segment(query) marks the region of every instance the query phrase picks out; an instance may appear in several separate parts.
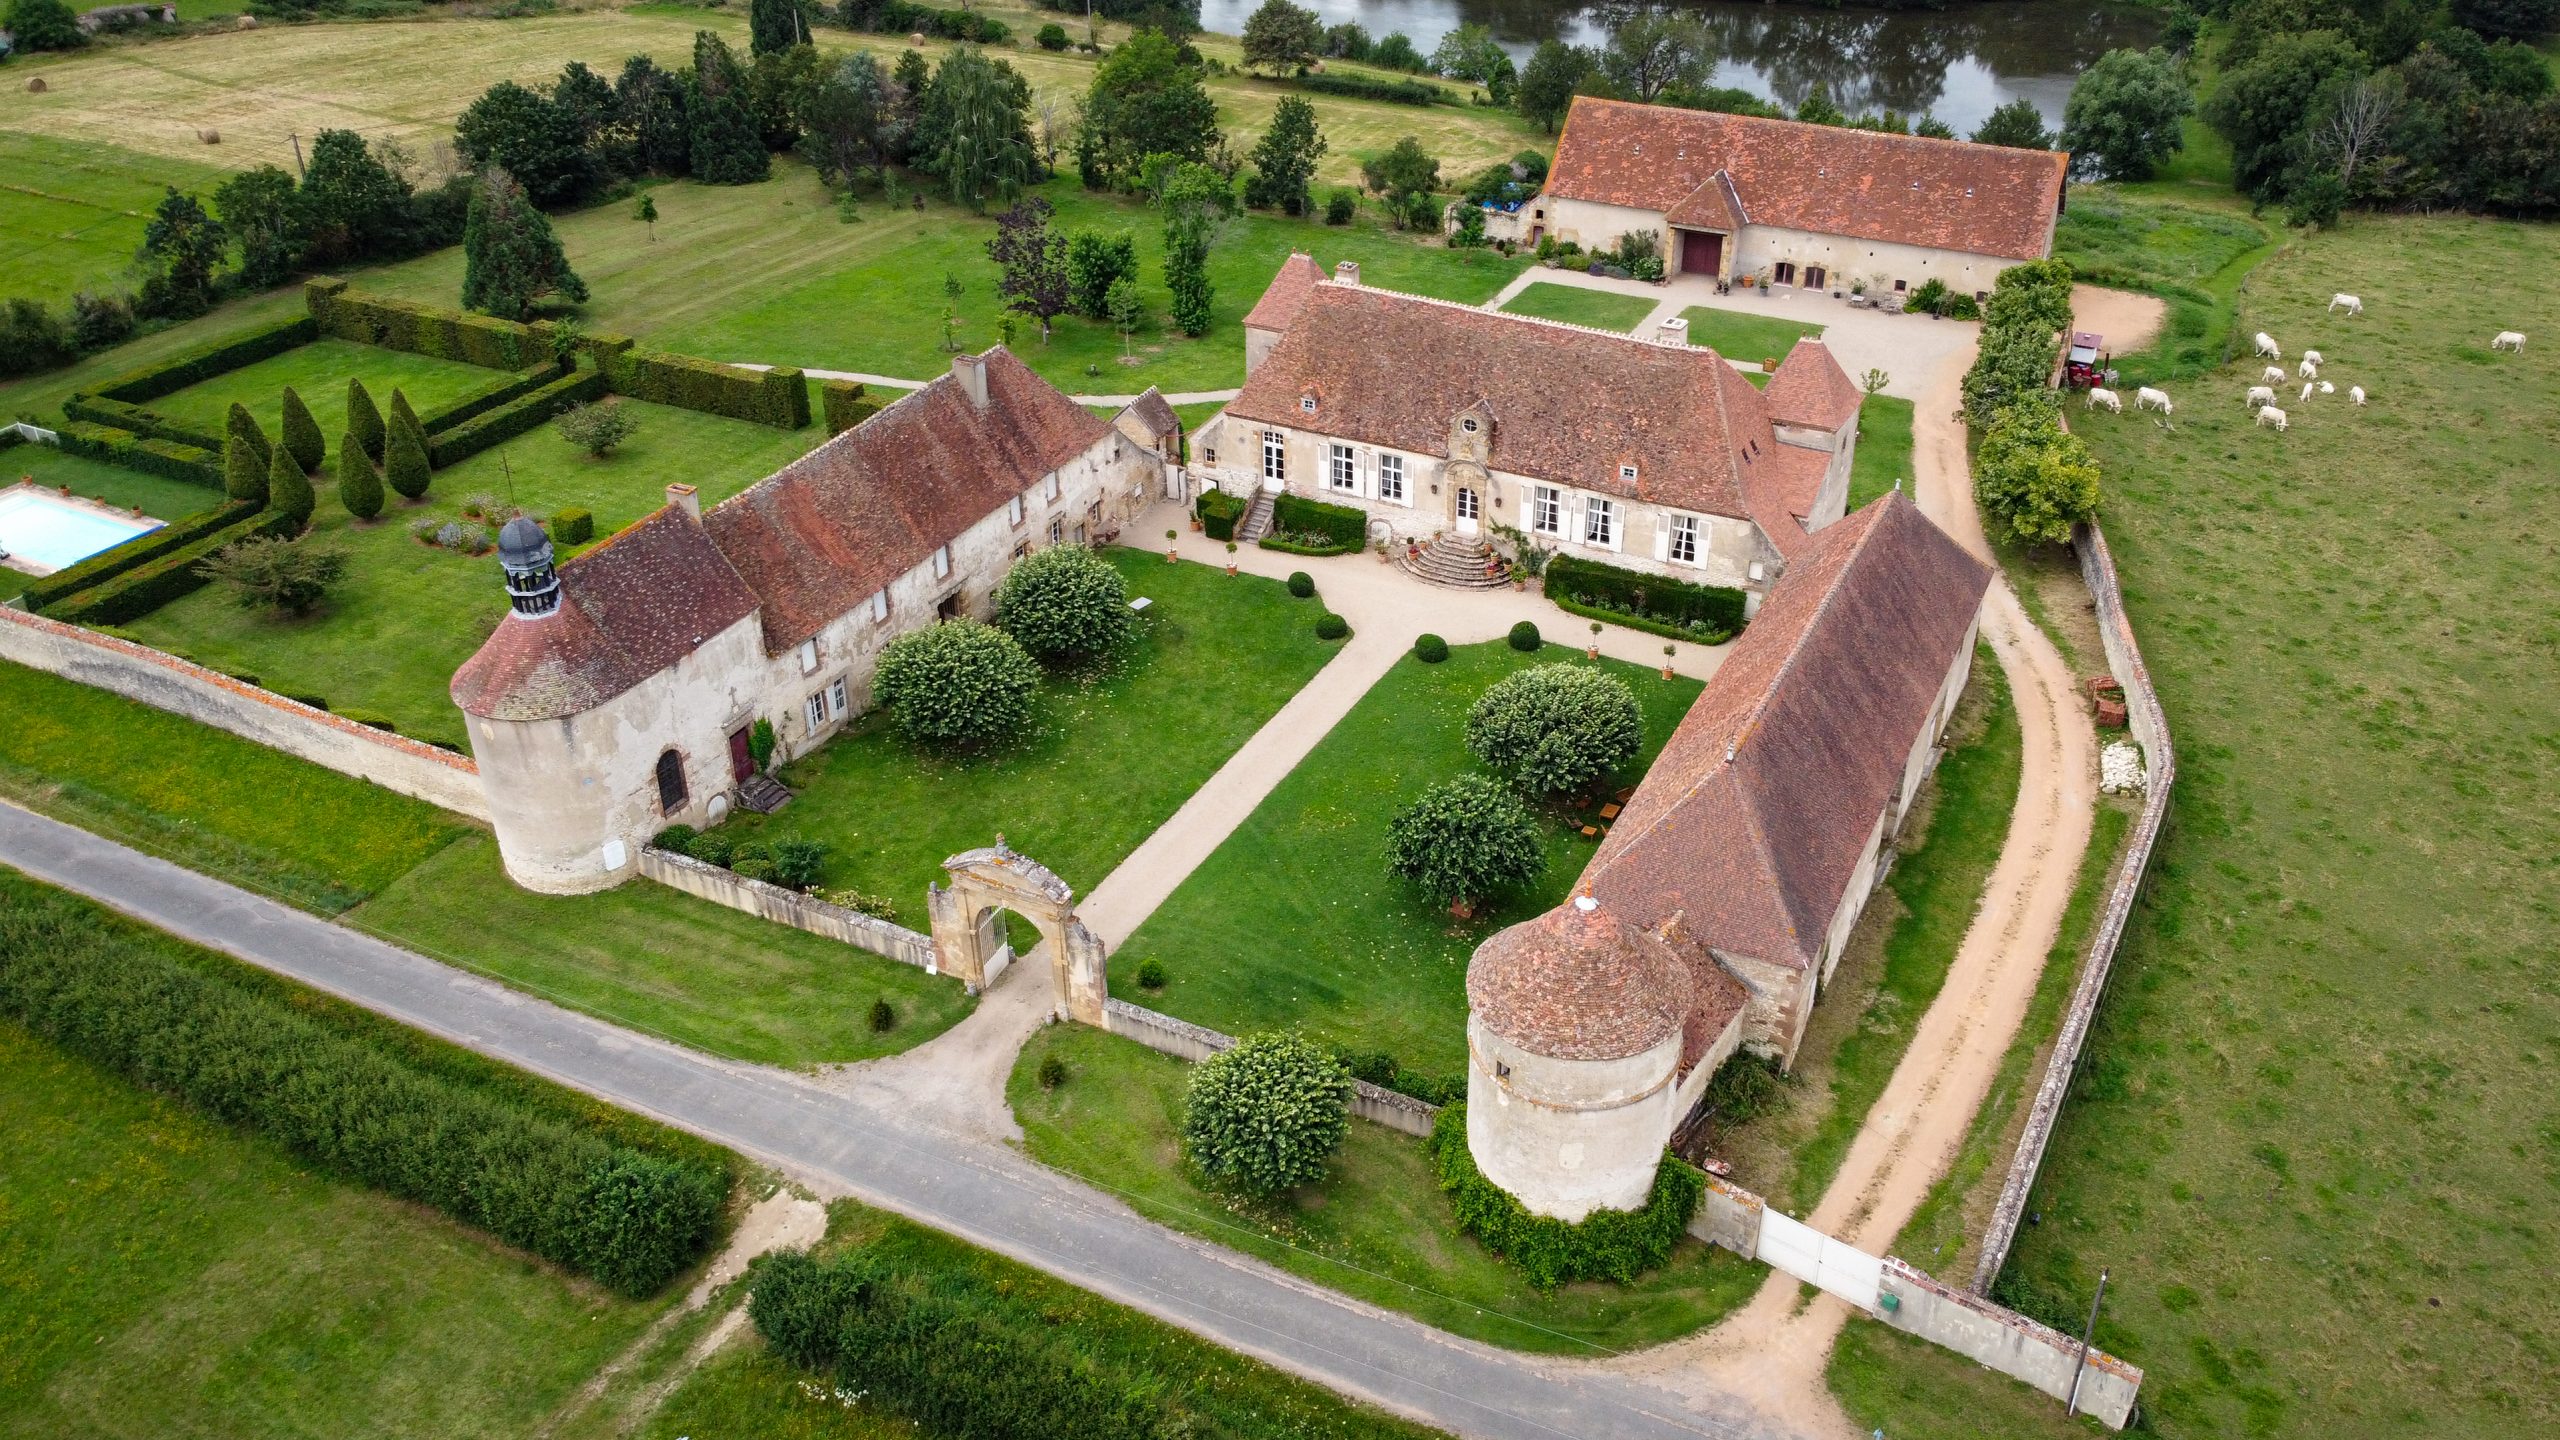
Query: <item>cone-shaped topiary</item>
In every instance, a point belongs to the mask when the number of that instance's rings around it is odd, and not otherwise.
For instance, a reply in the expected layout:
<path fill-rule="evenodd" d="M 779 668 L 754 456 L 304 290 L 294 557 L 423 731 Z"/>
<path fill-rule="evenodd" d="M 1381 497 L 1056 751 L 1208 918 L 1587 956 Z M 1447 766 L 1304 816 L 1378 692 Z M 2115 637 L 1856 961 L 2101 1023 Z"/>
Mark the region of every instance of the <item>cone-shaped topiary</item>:
<path fill-rule="evenodd" d="M 422 450 L 425 432 L 419 418 L 402 390 L 394 388 L 387 414 L 387 423 L 395 429 L 405 424 L 420 437 Z"/>
<path fill-rule="evenodd" d="M 338 496 L 345 509 L 358 520 L 368 521 L 379 515 L 384 505 L 384 488 L 382 479 L 350 435 L 342 438 L 338 461 Z"/>
<path fill-rule="evenodd" d="M 306 474 L 319 472 L 325 457 L 325 442 L 321 431 L 306 404 L 292 387 L 287 386 L 282 394 L 282 443 Z"/>
<path fill-rule="evenodd" d="M 227 495 L 234 500 L 251 501 L 263 506 L 269 499 L 268 466 L 271 462 L 262 460 L 255 444 L 243 435 L 235 432 L 225 440 L 225 487 Z"/>
<path fill-rule="evenodd" d="M 316 507 L 316 495 L 308 479 L 286 449 L 278 445 L 268 474 L 268 499 L 270 507 L 292 516 L 298 525 L 308 521 Z"/>
<path fill-rule="evenodd" d="M 367 457 L 379 465 L 385 456 L 386 428 L 380 411 L 360 380 L 350 379 L 348 389 L 346 412 L 346 429 L 357 439 Z"/>
<path fill-rule="evenodd" d="M 431 482 L 431 468 L 422 434 L 412 422 L 407 424 L 394 424 L 390 433 L 385 477 L 390 487 L 405 499 L 415 501 L 424 496 Z"/>
<path fill-rule="evenodd" d="M 271 443 L 256 420 L 242 403 L 232 402 L 226 420 L 226 435 L 238 435 L 250 444 L 254 450 L 258 467 L 262 473 L 271 463 Z"/>

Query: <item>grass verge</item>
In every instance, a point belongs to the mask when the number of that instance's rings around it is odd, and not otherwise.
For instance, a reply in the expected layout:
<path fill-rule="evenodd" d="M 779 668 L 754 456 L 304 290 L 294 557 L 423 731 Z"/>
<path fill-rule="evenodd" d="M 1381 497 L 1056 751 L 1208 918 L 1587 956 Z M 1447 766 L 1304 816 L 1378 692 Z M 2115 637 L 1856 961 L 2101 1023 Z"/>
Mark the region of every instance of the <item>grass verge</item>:
<path fill-rule="evenodd" d="M 1623 333 L 1630 331 L 1654 308 L 1656 302 L 1648 297 L 1539 281 L 1524 288 L 1501 307 L 1507 313 L 1560 321 Z"/>
<path fill-rule="evenodd" d="M 1847 506 L 1852 511 L 1892 490 L 1898 482 L 1908 487 L 1914 482 L 1913 455 L 1914 401 L 1879 393 L 1867 396 L 1860 407 L 1857 448 L 1853 457 Z"/>
<path fill-rule="evenodd" d="M 1800 338 L 1821 336 L 1826 327 L 1813 323 L 1701 305 L 1684 310 L 1681 317 L 1688 322 L 1688 342 L 1694 346 L 1710 347 L 1729 359 L 1753 364 L 1782 361 Z"/>

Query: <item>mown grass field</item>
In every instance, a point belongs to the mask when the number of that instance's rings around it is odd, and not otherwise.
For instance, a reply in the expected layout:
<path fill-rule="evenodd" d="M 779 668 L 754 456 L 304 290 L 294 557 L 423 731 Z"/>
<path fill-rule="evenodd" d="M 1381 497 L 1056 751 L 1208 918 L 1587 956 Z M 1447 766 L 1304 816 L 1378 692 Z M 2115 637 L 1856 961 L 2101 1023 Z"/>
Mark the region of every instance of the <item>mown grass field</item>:
<path fill-rule="evenodd" d="M 1388 872 L 1385 857 L 1389 822 L 1433 784 L 1479 768 L 1462 741 L 1467 710 L 1492 682 L 1538 663 L 1591 663 L 1561 645 L 1525 655 L 1498 641 L 1454 648 L 1444 664 L 1400 660 L 1238 828 L 1111 957 L 1111 989 L 1116 995 L 1231 1034 L 1295 1026 L 1331 1046 L 1389 1053 L 1424 1074 L 1458 1077 L 1465 1065 L 1463 978 L 1468 956 L 1491 931 L 1561 903 L 1597 844 L 1572 828 L 1595 818 L 1591 811 L 1543 811 L 1549 867 L 1541 880 L 1459 922 Z M 1628 682 L 1644 711 L 1646 747 L 1618 784 L 1633 785 L 1702 687 L 1697 681 L 1604 659 L 1602 667 Z M 1165 965 L 1171 983 L 1155 993 L 1137 987 L 1135 969 L 1151 957 Z"/>
<path fill-rule="evenodd" d="M 281 439 L 282 391 L 295 388 L 318 426 L 332 458 L 345 429 L 349 382 L 362 381 L 380 412 L 387 416 L 395 389 L 422 415 L 505 378 L 507 372 L 326 337 L 188 387 L 149 403 L 153 411 L 212 435 L 222 436 L 231 404 L 245 405 L 271 441 Z M 327 467 L 334 474 L 334 457 Z"/>
<path fill-rule="evenodd" d="M 2533 284 L 2448 285 L 2447 275 L 2532 277 L 2560 262 L 2560 231 L 2476 219 L 2361 218 L 2298 243 L 2253 276 L 2237 325 L 2327 353 L 2329 378 L 2374 393 L 2362 412 L 2315 398 L 2284 435 L 2250 426 L 2239 399 L 2248 366 L 2204 377 L 2170 429 L 2127 418 L 2079 426 L 2107 470 L 2107 530 L 2181 753 L 2177 813 L 2062 1123 L 2009 1271 L 2014 1292 L 2047 1310 L 2083 1306 L 2101 1264 L 2115 1274 L 2098 1343 L 2147 1367 L 2145 1405 L 2160 1435 L 2506 1436 L 2550 1428 L 2560 1409 L 2548 1376 L 2560 1315 L 2547 1275 L 2560 1142 L 2549 1101 L 2560 1050 L 2560 976 L 2550 943 L 2560 744 L 2550 713 L 2554 570 L 2547 517 L 2560 512 L 2560 382 L 2550 348 L 2498 357 L 2486 345 L 2497 329 L 2560 333 L 2560 299 Z M 2321 307 L 2339 287 L 2364 295 L 2364 318 L 2325 318 Z"/>
<path fill-rule="evenodd" d="M 1749 1299 L 1768 1270 L 1720 1248 L 1684 1241 L 1667 1266 L 1630 1284 L 1579 1282 L 1541 1293 L 1517 1269 L 1458 1230 L 1423 1141 L 1355 1119 L 1323 1182 L 1259 1200 L 1205 1182 L 1183 1159 L 1179 1137 L 1190 1065 L 1124 1038 L 1062 1025 L 1036 1034 L 1016 1062 L 1007 1095 L 1033 1157 L 1115 1193 L 1154 1220 L 1265 1260 L 1316 1283 L 1466 1337 L 1513 1349 L 1583 1355 L 1652 1345 L 1704 1328 Z M 1040 1064 L 1053 1055 L 1067 1065 L 1067 1083 L 1046 1091 L 1035 1082 Z"/>
<path fill-rule="evenodd" d="M 1549 282 L 1537 282 L 1526 287 L 1501 307 L 1505 312 L 1572 323 L 1623 333 L 1633 330 L 1655 306 L 1650 297 L 1587 289 Z"/>
<path fill-rule="evenodd" d="M 1797 320 L 1752 314 L 1711 306 L 1691 306 L 1682 312 L 1690 345 L 1710 347 L 1728 359 L 1754 365 L 1783 360 L 1800 338 L 1819 338 L 1827 327 Z"/>
<path fill-rule="evenodd" d="M 2220 193 L 2162 182 L 2141 186 L 2074 185 L 2056 230 L 2054 252 L 2094 283 L 2154 293 L 2168 302 L 2161 335 L 2145 353 L 2113 356 L 2125 387 L 2191 377 L 2220 367 L 2231 335 L 2230 315 L 2243 280 L 2275 250 L 2276 237 L 2227 191 L 2227 172 Z"/>
<path fill-rule="evenodd" d="M 141 245 L 150 211 L 161 201 L 166 186 L 207 191 L 229 173 L 224 165 L 164 154 L 145 154 L 113 144 L 84 144 L 0 125 L 0 208 L 0 298 L 23 296 L 44 299 L 57 308 L 79 290 L 110 291 L 120 288 Z"/>
<path fill-rule="evenodd" d="M 1913 424 L 1916 404 L 1911 400 L 1877 393 L 1865 397 L 1859 413 L 1857 448 L 1853 456 L 1847 505 L 1852 511 L 1889 492 L 1899 482 L 1909 489 L 1915 480 L 1913 465 Z"/>

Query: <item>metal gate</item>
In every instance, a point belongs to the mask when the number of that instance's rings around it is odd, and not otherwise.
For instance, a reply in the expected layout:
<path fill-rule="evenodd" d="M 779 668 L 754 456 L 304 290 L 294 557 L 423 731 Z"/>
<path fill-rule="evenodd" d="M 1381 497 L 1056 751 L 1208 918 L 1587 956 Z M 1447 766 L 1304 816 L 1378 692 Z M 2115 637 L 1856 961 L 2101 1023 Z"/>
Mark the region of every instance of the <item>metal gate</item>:
<path fill-rule="evenodd" d="M 1875 1310 L 1881 1293 L 1882 1260 L 1771 1209 L 1762 1215 L 1757 1244 L 1757 1257 L 1774 1268 L 1823 1289 L 1864 1310 Z"/>

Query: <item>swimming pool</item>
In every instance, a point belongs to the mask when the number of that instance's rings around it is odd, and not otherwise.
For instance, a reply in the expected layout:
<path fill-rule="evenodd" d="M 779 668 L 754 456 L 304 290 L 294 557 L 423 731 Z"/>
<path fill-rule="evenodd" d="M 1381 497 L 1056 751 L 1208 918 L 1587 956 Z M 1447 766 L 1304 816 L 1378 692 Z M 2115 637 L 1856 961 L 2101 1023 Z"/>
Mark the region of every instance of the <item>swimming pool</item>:
<path fill-rule="evenodd" d="M 112 510 L 22 482 L 0 490 L 0 563 L 29 574 L 47 575 L 161 526 L 163 521 Z"/>

